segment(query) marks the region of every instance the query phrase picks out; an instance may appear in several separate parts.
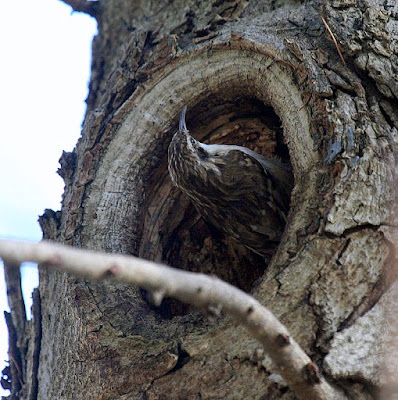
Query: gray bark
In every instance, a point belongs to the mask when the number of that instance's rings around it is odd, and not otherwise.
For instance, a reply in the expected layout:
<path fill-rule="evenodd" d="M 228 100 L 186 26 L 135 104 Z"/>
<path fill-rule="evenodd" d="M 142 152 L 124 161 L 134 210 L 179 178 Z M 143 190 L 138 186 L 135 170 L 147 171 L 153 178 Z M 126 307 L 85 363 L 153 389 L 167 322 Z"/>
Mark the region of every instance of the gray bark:
<path fill-rule="evenodd" d="M 88 107 L 81 137 L 73 153 L 62 155 L 60 173 L 66 182 L 61 213 L 47 212 L 41 219 L 45 237 L 75 246 L 136 255 L 184 269 L 212 273 L 252 293 L 278 317 L 333 384 L 341 388 L 353 399 L 372 399 L 380 389 L 388 387 L 392 375 L 380 373 L 387 322 L 383 313 L 395 294 L 388 290 L 393 279 L 396 195 L 394 188 L 398 118 L 397 105 L 398 7 L 394 2 L 341 0 L 297 2 L 281 1 L 138 1 L 101 1 L 95 11 L 100 30 L 93 43 L 93 60 Z M 94 284 L 59 273 L 40 270 L 41 330 L 29 329 L 40 334 L 37 399 L 290 399 L 294 398 L 256 342 L 225 318 L 210 319 L 176 301 L 166 300 L 161 308 L 153 308 L 139 289 L 108 283 Z M 203 141 L 243 145 L 265 155 L 277 155 L 292 163 L 295 179 L 288 224 L 279 247 L 271 261 L 259 258 L 214 230 L 199 217 L 187 198 L 172 186 L 167 170 L 167 147 L 177 126 L 178 114 L 186 103 L 188 107 L 187 123 L 193 135 Z M 337 39 L 348 66 L 344 65 L 321 20 L 322 14 Z M 21 398 L 32 391 L 28 380 Z M 389 360 L 389 372 L 395 361 Z M 32 348 L 26 353 L 33 358 Z"/>

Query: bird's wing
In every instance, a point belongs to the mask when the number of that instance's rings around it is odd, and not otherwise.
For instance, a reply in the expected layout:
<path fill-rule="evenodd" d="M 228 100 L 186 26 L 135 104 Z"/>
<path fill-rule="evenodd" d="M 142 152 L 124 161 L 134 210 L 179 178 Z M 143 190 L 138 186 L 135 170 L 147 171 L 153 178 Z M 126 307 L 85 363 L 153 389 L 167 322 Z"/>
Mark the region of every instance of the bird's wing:
<path fill-rule="evenodd" d="M 256 226 L 256 231 L 269 235 L 269 230 L 271 225 L 279 234 L 286 220 L 287 206 L 288 198 L 286 199 L 285 191 L 281 192 L 280 184 L 269 169 L 249 154 L 239 149 L 233 149 L 225 152 L 222 157 L 223 163 L 219 167 L 222 171 L 222 178 L 225 185 L 231 187 L 230 193 L 236 193 L 237 198 L 233 200 L 239 202 L 240 198 L 245 200 L 244 203 L 249 205 L 254 209 L 246 211 L 257 217 Z M 263 219 L 260 218 L 263 214 Z"/>
<path fill-rule="evenodd" d="M 281 205 L 281 208 L 287 211 L 289 205 L 290 199 L 290 195 L 293 185 L 293 176 L 291 170 L 288 166 L 283 164 L 278 158 L 269 158 L 256 153 L 251 150 L 244 147 L 239 147 L 239 149 L 253 158 L 259 162 L 262 166 L 266 175 L 272 179 L 275 190 L 274 189 L 275 201 Z"/>
<path fill-rule="evenodd" d="M 273 182 L 275 201 L 280 204 L 281 208 L 287 211 L 290 199 L 290 195 L 293 185 L 293 177 L 290 168 L 282 163 L 278 158 L 269 158 L 261 155 L 245 147 L 233 145 L 204 145 L 202 144 L 209 153 L 213 155 L 218 153 L 222 155 L 219 162 L 223 163 L 223 157 L 232 161 L 226 163 L 232 168 L 233 164 L 237 165 L 237 176 L 241 171 L 238 165 L 239 164 L 245 165 L 246 156 L 251 160 L 255 166 L 255 160 L 263 168 L 265 176 L 270 178 Z M 258 171 L 258 166 L 251 168 L 251 173 L 255 175 L 255 171 Z M 250 174 L 250 167 L 246 165 L 246 172 Z"/>

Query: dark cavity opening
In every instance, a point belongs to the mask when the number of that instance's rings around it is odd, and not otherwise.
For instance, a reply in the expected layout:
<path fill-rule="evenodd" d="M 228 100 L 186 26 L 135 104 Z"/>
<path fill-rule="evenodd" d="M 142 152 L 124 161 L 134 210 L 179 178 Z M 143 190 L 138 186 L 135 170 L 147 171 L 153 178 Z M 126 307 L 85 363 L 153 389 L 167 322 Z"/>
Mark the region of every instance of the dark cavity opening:
<path fill-rule="evenodd" d="M 261 257 L 222 233 L 200 216 L 188 197 L 172 184 L 167 169 L 167 147 L 178 125 L 178 117 L 168 135 L 160 154 L 155 155 L 162 158 L 161 165 L 154 173 L 148 186 L 146 201 L 142 218 L 142 238 L 139 256 L 164 263 L 185 270 L 215 275 L 247 292 L 251 291 L 255 283 L 262 275 L 270 260 Z M 287 147 L 284 143 L 281 122 L 271 107 L 254 98 L 241 97 L 231 101 L 221 98 L 204 99 L 193 108 L 188 108 L 186 122 L 192 136 L 206 144 L 230 144 L 244 146 L 260 154 L 270 157 L 277 157 L 289 164 L 289 155 Z M 171 299 L 165 299 L 158 312 L 166 318 L 171 318 L 176 315 L 182 315 L 189 311 L 189 307 Z"/>

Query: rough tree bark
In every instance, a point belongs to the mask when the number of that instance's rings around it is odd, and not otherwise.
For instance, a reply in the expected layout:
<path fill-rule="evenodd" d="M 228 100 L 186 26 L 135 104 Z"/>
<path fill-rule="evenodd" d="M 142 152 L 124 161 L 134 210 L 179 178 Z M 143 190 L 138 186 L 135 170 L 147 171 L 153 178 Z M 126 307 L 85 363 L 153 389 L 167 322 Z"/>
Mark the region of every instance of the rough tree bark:
<path fill-rule="evenodd" d="M 45 238 L 80 247 L 135 255 L 189 270 L 215 274 L 251 293 L 286 325 L 292 335 L 333 384 L 343 389 L 350 399 L 372 399 L 381 387 L 387 390 L 393 374 L 381 373 L 383 342 L 388 327 L 382 314 L 392 307 L 395 256 L 393 246 L 396 233 L 394 214 L 398 102 L 398 6 L 394 0 L 255 1 L 251 0 L 156 1 L 102 0 L 89 10 L 97 18 L 99 31 L 93 42 L 93 59 L 88 106 L 81 139 L 73 152 L 62 154 L 60 174 L 66 182 L 61 213 L 48 211 L 40 218 Z M 201 313 L 169 299 L 156 309 L 139 289 L 108 283 L 94 284 L 59 273 L 40 270 L 40 294 L 35 296 L 36 319 L 24 329 L 28 337 L 22 398 L 61 399 L 293 399 L 294 395 L 274 372 L 269 359 L 258 348 L 258 344 L 227 318 L 206 319 Z M 295 179 L 288 225 L 274 258 L 265 261 L 229 240 L 199 218 L 188 199 L 173 187 L 167 173 L 167 146 L 177 126 L 178 114 L 186 103 L 189 107 L 187 123 L 195 137 L 208 142 L 244 145 L 264 154 L 277 155 L 292 164 Z M 323 23 L 322 15 L 336 38 L 346 62 L 345 67 Z M 68 2 L 78 10 L 84 10 L 84 2 Z M 382 371 L 395 371 L 394 358 Z"/>

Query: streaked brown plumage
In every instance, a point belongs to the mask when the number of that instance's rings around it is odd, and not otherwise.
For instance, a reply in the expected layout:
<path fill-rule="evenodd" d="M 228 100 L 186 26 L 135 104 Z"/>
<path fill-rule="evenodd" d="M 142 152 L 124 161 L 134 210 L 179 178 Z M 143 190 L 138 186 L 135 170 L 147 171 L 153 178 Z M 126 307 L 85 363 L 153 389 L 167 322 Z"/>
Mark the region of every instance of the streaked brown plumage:
<path fill-rule="evenodd" d="M 184 107 L 180 118 L 179 129 L 174 135 L 168 150 L 168 168 L 173 183 L 188 195 L 202 217 L 232 238 L 259 254 L 265 257 L 280 239 L 286 222 L 286 215 L 288 210 L 290 193 L 292 185 L 292 178 L 290 170 L 277 159 L 271 159 L 258 154 L 244 147 L 232 145 L 206 145 L 194 139 L 188 132 L 185 121 L 186 106 Z"/>

